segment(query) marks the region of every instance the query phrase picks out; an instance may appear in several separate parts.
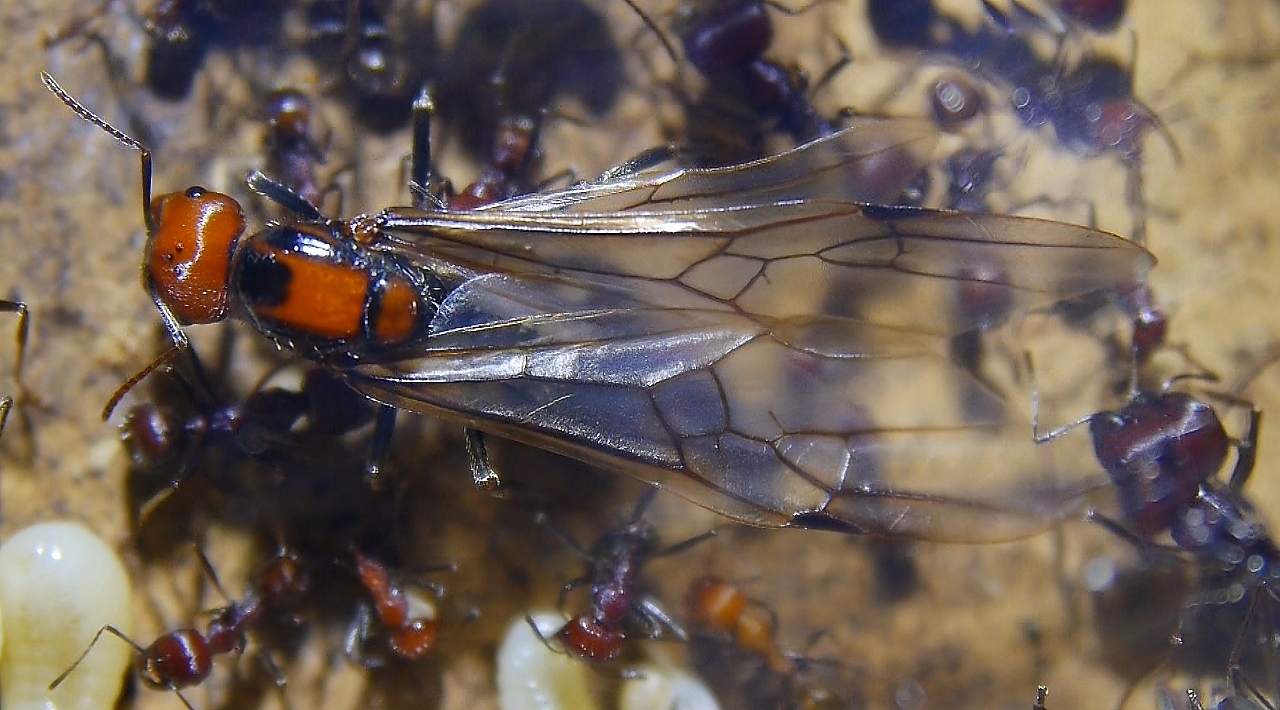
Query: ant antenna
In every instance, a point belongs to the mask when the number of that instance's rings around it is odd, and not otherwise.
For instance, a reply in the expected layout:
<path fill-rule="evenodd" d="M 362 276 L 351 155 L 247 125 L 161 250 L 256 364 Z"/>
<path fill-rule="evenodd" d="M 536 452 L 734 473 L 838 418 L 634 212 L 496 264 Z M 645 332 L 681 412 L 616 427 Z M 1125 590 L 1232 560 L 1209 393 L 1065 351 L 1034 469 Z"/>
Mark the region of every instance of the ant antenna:
<path fill-rule="evenodd" d="M 526 613 L 525 619 L 531 630 L 534 634 L 548 650 L 559 655 L 569 655 L 567 650 L 560 646 L 551 642 L 538 626 L 534 618 L 530 615 Z"/>
<path fill-rule="evenodd" d="M 1031 386 L 1032 420 L 1032 430 L 1033 440 L 1038 444 L 1047 443 L 1075 429 L 1092 421 L 1095 415 L 1090 414 L 1060 428 L 1041 434 L 1039 428 L 1040 395 L 1036 381 L 1032 357 L 1028 350 L 1024 355 L 1024 362 L 1028 373 Z"/>
<path fill-rule="evenodd" d="M 202 546 L 198 544 L 194 547 L 203 572 L 207 577 L 217 592 L 222 596 L 225 601 L 230 602 L 234 601 L 222 585 L 216 571 Z"/>
<path fill-rule="evenodd" d="M 96 126 L 127 147 L 137 150 L 140 154 L 143 183 L 143 213 L 148 234 L 153 234 L 156 230 L 155 221 L 150 209 L 152 194 L 152 153 L 146 146 L 101 118 L 84 106 L 63 89 L 59 83 L 48 73 L 42 71 L 40 77 L 46 88 L 50 91 L 69 108 L 83 119 Z"/>
<path fill-rule="evenodd" d="M 1157 113 L 1146 105 L 1135 98 L 1134 105 L 1143 112 L 1145 119 L 1151 121 L 1166 143 L 1177 166 L 1181 166 L 1183 162 L 1183 156 L 1181 150 L 1168 126 L 1162 121 Z M 1136 31 L 1130 29 L 1130 55 L 1128 68 L 1131 76 L 1136 68 L 1138 53 L 1138 37 Z"/>
<path fill-rule="evenodd" d="M 100 417 L 104 422 L 108 421 L 123 397 L 139 383 L 153 372 L 167 364 L 184 351 L 188 350 L 189 346 L 184 337 L 182 345 L 176 345 L 168 349 L 146 366 L 122 383 L 112 395 L 104 407 Z M 198 363 L 193 354 L 193 361 L 197 363 L 197 370 L 199 370 Z"/>
<path fill-rule="evenodd" d="M 683 69 L 683 64 L 679 55 L 667 36 L 652 18 L 633 0 L 622 0 L 658 38 L 667 53 L 677 67 Z"/>

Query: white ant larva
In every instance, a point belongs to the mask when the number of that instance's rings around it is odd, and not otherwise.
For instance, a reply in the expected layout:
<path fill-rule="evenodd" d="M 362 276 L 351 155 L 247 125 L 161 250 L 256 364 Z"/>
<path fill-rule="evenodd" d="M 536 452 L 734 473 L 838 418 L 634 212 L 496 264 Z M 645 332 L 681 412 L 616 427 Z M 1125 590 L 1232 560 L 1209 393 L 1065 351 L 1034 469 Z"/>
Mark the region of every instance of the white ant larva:
<path fill-rule="evenodd" d="M 500 710 L 599 710 L 600 706 L 590 691 L 593 670 L 590 664 L 557 649 L 548 641 L 567 621 L 561 613 L 548 611 L 535 611 L 524 617 L 518 617 L 511 622 L 497 653 L 497 684 Z M 628 671 L 623 678 L 616 707 L 620 710 L 721 710 L 718 702 L 703 682 L 685 671 L 663 663 L 647 663 Z"/>
<path fill-rule="evenodd" d="M 4 644 L 0 664 L 0 705 L 7 710 L 106 710 L 115 706 L 134 651 L 124 644 L 98 644 L 77 668 L 56 690 L 49 690 L 49 683 L 71 666 L 101 628 L 109 624 L 128 634 L 132 629 L 133 616 L 130 579 L 117 553 L 92 532 L 75 522 L 47 522 L 24 528 L 0 546 L 0 616 L 3 620 Z"/>
<path fill-rule="evenodd" d="M 510 624 L 497 653 L 496 676 L 500 710 L 599 710 L 589 690 L 591 670 L 587 664 L 553 649 L 544 639 L 552 636 L 566 623 L 562 614 L 548 611 L 538 611 L 526 616 L 516 617 Z M 539 637 L 530 624 L 535 625 L 544 638 Z"/>
<path fill-rule="evenodd" d="M 618 710 L 720 710 L 720 703 L 703 681 L 685 670 L 666 664 L 649 663 L 638 666 L 634 669 L 633 677 L 624 680 L 619 693 Z"/>

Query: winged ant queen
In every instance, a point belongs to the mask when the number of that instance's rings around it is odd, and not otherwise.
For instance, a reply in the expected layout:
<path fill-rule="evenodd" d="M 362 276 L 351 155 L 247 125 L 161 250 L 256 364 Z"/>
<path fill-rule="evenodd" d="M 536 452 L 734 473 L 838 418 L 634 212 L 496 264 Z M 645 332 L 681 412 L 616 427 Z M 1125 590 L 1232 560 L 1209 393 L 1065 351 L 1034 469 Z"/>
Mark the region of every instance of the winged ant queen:
<path fill-rule="evenodd" d="M 633 476 L 749 525 L 814 528 L 901 538 L 985 541 L 1024 537 L 1085 510 L 1090 494 L 1110 484 L 1076 445 L 1037 445 L 1011 407 L 1027 401 L 1004 396 L 946 358 L 948 337 L 993 323 L 993 315 L 951 306 L 960 286 L 991 290 L 1002 322 L 1030 313 L 1045 314 L 1058 302 L 1142 282 L 1155 261 L 1143 247 L 1089 228 L 1028 218 L 880 206 L 919 173 L 937 137 L 927 121 L 867 119 L 799 148 L 755 162 L 713 169 L 683 167 L 659 149 L 622 165 L 587 183 L 453 212 L 434 194 L 428 142 L 432 107 L 425 93 L 416 103 L 411 177 L 416 204 L 344 220 L 329 219 L 277 182 L 255 173 L 248 185 L 295 214 L 246 237 L 243 213 L 233 198 L 196 187 L 151 199 L 151 152 L 84 108 L 45 74 L 44 82 L 66 105 L 141 155 L 147 245 L 142 277 L 175 346 L 123 385 L 104 414 L 146 374 L 190 347 L 184 327 L 238 317 L 276 344 L 322 365 L 346 384 L 383 405 L 369 470 L 385 452 L 396 409 L 439 415 L 471 430 L 507 437 Z M 478 433 L 470 433 L 472 471 L 478 483 L 497 483 Z M 947 405 L 950 398 L 990 400 L 980 420 Z M 964 268 L 975 260 L 1005 267 L 982 271 Z"/>

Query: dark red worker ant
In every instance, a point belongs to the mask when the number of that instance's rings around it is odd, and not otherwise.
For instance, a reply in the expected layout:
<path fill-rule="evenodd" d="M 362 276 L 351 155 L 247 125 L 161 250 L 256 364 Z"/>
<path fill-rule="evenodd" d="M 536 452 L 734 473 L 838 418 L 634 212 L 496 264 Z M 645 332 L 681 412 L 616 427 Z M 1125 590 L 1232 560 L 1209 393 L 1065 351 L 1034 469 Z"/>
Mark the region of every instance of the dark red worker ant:
<path fill-rule="evenodd" d="M 715 164 L 759 157 L 764 153 L 765 138 L 771 133 L 785 133 L 799 145 L 830 134 L 839 128 L 836 123 L 823 117 L 810 101 L 811 87 L 805 72 L 765 57 L 773 41 L 774 27 L 770 13 L 776 11 L 793 15 L 805 12 L 810 7 L 794 10 L 763 0 L 713 0 L 704 7 L 685 11 L 678 32 L 685 57 L 707 81 L 706 89 L 696 101 L 688 102 L 687 139 L 703 161 Z M 848 52 L 825 73 L 813 86 L 821 86 L 848 64 Z M 741 149 L 724 151 L 734 143 L 742 143 Z"/>
<path fill-rule="evenodd" d="M 1095 32 L 1109 32 L 1114 30 L 1120 25 L 1127 11 L 1128 0 L 1055 0 L 1053 4 L 1054 9 L 1069 22 Z"/>
<path fill-rule="evenodd" d="M 527 59 L 520 54 L 520 49 L 532 27 L 523 32 L 517 31 L 509 39 L 511 45 L 489 77 L 493 106 L 483 112 L 485 122 L 492 121 L 493 125 L 481 131 L 479 137 L 488 136 L 491 143 L 480 175 L 455 195 L 450 185 L 445 191 L 448 209 L 469 210 L 530 192 L 535 188 L 530 179 L 540 163 L 541 156 L 538 147 L 539 133 L 546 107 L 521 106 L 518 102 L 532 100 L 509 84 L 507 75 L 513 71 L 512 64 Z M 473 111 L 482 109 L 474 96 L 467 99 Z M 454 81 L 467 81 L 475 77 L 463 74 Z M 477 8 L 472 14 L 483 12 L 483 8 Z M 544 100 L 552 99 L 549 94 Z"/>
<path fill-rule="evenodd" d="M 586 574 L 563 585 L 557 606 L 562 609 L 571 591 L 584 585 L 589 587 L 590 607 L 588 612 L 576 615 L 549 639 L 544 637 L 530 618 L 529 623 L 539 637 L 549 643 L 554 640 L 556 646 L 573 657 L 594 663 L 609 663 L 621 658 L 626 640 L 637 637 L 652 638 L 671 637 L 687 641 L 687 634 L 662 608 L 656 600 L 642 594 L 639 588 L 642 568 L 650 559 L 678 554 L 714 536 L 713 530 L 666 547 L 659 547 L 656 530 L 642 518 L 658 489 L 651 489 L 642 497 L 631 518 L 624 527 L 600 537 L 588 551 L 570 537 L 552 527 L 553 532 L 583 557 L 587 566 Z M 546 515 L 539 513 L 538 521 L 547 524 Z"/>
<path fill-rule="evenodd" d="M 535 144 L 537 139 L 538 119 L 518 114 L 505 116 L 500 120 L 494 135 L 494 144 L 489 163 L 475 180 L 448 201 L 451 209 L 471 209 L 517 195 L 528 190 L 527 178 L 537 160 Z"/>
<path fill-rule="evenodd" d="M 264 141 L 264 150 L 266 157 L 266 172 L 279 180 L 300 197 L 319 209 L 327 196 L 339 190 L 337 185 L 323 179 L 318 169 L 326 163 L 325 148 L 313 129 L 314 114 L 312 100 L 305 94 L 292 88 L 271 92 L 264 101 L 263 112 L 267 125 Z"/>
<path fill-rule="evenodd" d="M 983 113 L 986 107 L 986 98 L 981 89 L 964 74 L 957 72 L 950 72 L 940 77 L 931 84 L 928 91 L 930 106 L 936 121 L 944 130 L 953 130 L 963 125 Z"/>
<path fill-rule="evenodd" d="M 407 661 L 415 661 L 432 653 L 437 647 L 440 628 L 440 621 L 434 604 L 409 589 L 396 580 L 381 561 L 352 549 L 357 578 L 373 599 L 372 614 L 368 604 L 360 605 L 348 631 L 345 647 L 347 656 L 367 667 L 381 665 L 381 659 L 365 654 L 365 648 L 373 635 L 372 616 L 376 616 L 386 635 L 388 648 L 395 657 Z"/>
<path fill-rule="evenodd" d="M 778 620 L 774 611 L 761 602 L 749 598 L 741 586 L 720 577 L 710 575 L 697 578 L 691 585 L 687 599 L 688 611 L 696 657 L 710 656 L 704 645 L 703 635 L 710 634 L 746 652 L 763 664 L 760 672 L 753 674 L 747 684 L 759 693 L 776 685 L 778 691 L 789 696 L 788 702 L 779 706 L 807 708 L 814 710 L 849 706 L 835 692 L 816 683 L 812 677 L 816 661 L 785 650 L 780 646 L 777 635 Z M 743 678 L 732 678 L 733 683 L 742 684 Z"/>
<path fill-rule="evenodd" d="M 518 0 L 485 0 L 471 5 L 460 19 L 453 43 L 439 69 L 439 101 L 447 121 L 454 125 L 468 154 L 491 168 L 477 182 L 476 190 L 485 185 L 483 194 L 474 195 L 456 207 L 475 206 L 471 200 L 496 199 L 530 191 L 534 152 L 522 143 L 536 144 L 537 127 L 558 101 L 572 98 L 592 117 L 603 117 L 616 103 L 627 83 L 624 52 L 615 39 L 611 23 L 598 5 L 582 0 L 545 0 L 537 4 Z M 491 184 L 501 176 L 500 190 Z"/>
<path fill-rule="evenodd" d="M 1254 596 L 1253 607 L 1262 599 L 1280 603 L 1271 587 L 1280 576 L 1280 553 L 1243 492 L 1256 463 L 1261 411 L 1242 399 L 1224 394 L 1214 394 L 1230 404 L 1250 407 L 1249 427 L 1239 440 L 1228 435 L 1216 411 L 1210 405 L 1171 388 L 1183 376 L 1166 382 L 1158 391 L 1135 391 L 1121 409 L 1096 413 L 1042 435 L 1038 430 L 1038 406 L 1032 411 L 1036 442 L 1045 443 L 1087 424 L 1096 456 L 1115 486 L 1119 519 L 1111 520 L 1095 513 L 1091 516 L 1112 531 L 1145 549 L 1169 549 L 1187 553 L 1210 569 L 1235 575 L 1248 574 L 1263 593 Z M 1234 687 L 1241 688 L 1244 633 L 1240 634 L 1232 649 L 1228 672 Z M 1236 459 L 1226 482 L 1217 478 L 1233 448 Z"/>
<path fill-rule="evenodd" d="M 145 648 L 112 625 L 103 626 L 72 665 L 50 683 L 49 690 L 55 689 L 77 668 L 104 633 L 112 634 L 135 649 L 134 670 L 147 688 L 174 692 L 189 710 L 195 709 L 181 691 L 200 684 L 211 675 L 215 656 L 244 651 L 250 630 L 268 615 L 285 612 L 310 590 L 310 576 L 298 557 L 283 551 L 256 575 L 252 587 L 243 600 L 215 610 L 204 633 L 194 628 L 184 628 L 167 633 Z M 208 560 L 201 551 L 201 564 L 219 592 L 225 594 Z M 267 656 L 261 654 L 260 659 L 273 671 L 277 686 L 284 686 L 284 677 Z"/>
<path fill-rule="evenodd" d="M 365 399 L 322 369 L 312 368 L 306 371 L 299 389 L 259 386 L 241 400 L 224 398 L 178 374 L 173 380 L 185 394 L 186 406 L 177 408 L 162 404 L 146 403 L 131 406 L 121 427 L 121 438 L 134 464 L 134 484 L 150 489 L 138 510 L 138 522 L 146 521 L 152 512 L 198 472 L 207 472 L 215 486 L 226 483 L 225 478 L 238 472 L 236 464 L 248 460 L 259 464 L 268 471 L 283 471 L 296 464 L 307 462 L 308 455 L 321 450 L 331 450 L 335 438 L 359 429 L 373 420 L 373 409 Z M 157 475 L 164 476 L 163 487 L 156 491 L 153 486 Z"/>
<path fill-rule="evenodd" d="M 409 118 L 414 97 L 437 62 L 436 34 L 433 15 L 402 4 L 398 6 L 384 0 L 322 0 L 307 5 L 308 50 L 315 58 L 338 76 L 345 93 L 349 94 L 354 112 L 361 121 L 377 130 L 390 130 L 403 126 Z"/>
<path fill-rule="evenodd" d="M 1037 26 L 1036 17 L 1015 3 L 1014 17 L 983 0 L 988 22 L 974 30 L 939 12 L 931 0 L 870 0 L 867 13 L 878 38 L 887 46 L 920 49 L 966 66 L 973 74 L 1006 89 L 1015 114 L 1028 127 L 1052 126 L 1057 142 L 1082 157 L 1115 154 L 1128 166 L 1127 202 L 1135 213 L 1132 240 L 1142 244 L 1145 238 L 1145 218 L 1140 169 L 1143 139 L 1153 128 L 1162 134 L 1177 159 L 1181 156 L 1173 139 L 1155 112 L 1134 98 L 1132 68 L 1113 58 L 1089 55 L 1069 64 L 1060 57 L 1041 58 L 1025 32 Z"/>
<path fill-rule="evenodd" d="M 733 93 L 745 101 L 752 109 L 776 118 L 778 130 L 789 134 L 799 144 L 834 132 L 835 125 L 821 117 L 809 101 L 807 79 L 799 71 L 763 57 L 772 42 L 774 31 L 769 11 L 779 7 L 760 0 L 718 0 L 703 12 L 692 15 L 680 33 L 686 57 L 719 91 Z M 841 69 L 847 60 L 833 67 L 832 73 Z"/>
<path fill-rule="evenodd" d="M 273 43 L 280 34 L 287 2 L 254 2 L 247 0 L 161 0 L 142 20 L 150 40 L 147 49 L 146 85 L 159 97 L 172 100 L 184 98 L 189 92 L 206 55 L 215 46 L 243 46 Z"/>
<path fill-rule="evenodd" d="M 1116 359 L 1141 368 L 1154 353 L 1166 345 L 1168 323 L 1148 284 L 1135 283 L 1096 299 L 1063 304 L 1062 308 L 1069 321 L 1085 326 L 1089 320 L 1109 307 L 1118 309 L 1128 321 L 1130 328 L 1128 340 L 1119 335 L 1109 334 L 1107 343 Z M 983 263 L 976 259 L 960 273 L 964 277 L 956 288 L 955 301 L 957 310 L 964 315 L 981 314 L 975 320 L 981 324 L 980 328 L 953 336 L 950 341 L 950 356 L 957 364 L 976 374 L 981 370 L 983 330 L 1001 322 L 1007 317 L 1010 306 L 1003 291 L 987 285 L 999 284 L 1009 277 L 1003 265 L 995 262 Z M 943 173 L 946 179 L 945 208 L 968 212 L 992 212 L 991 195 L 999 180 L 998 166 L 1003 154 L 999 149 L 964 148 L 949 156 L 943 164 Z M 1086 202 L 1087 222 L 1093 222 L 1093 205 Z M 1040 203 L 1059 204 L 1046 198 L 1029 201 L 1025 206 Z"/>
<path fill-rule="evenodd" d="M 1187 394 L 1171 390 L 1173 379 L 1155 392 L 1136 391 L 1121 409 L 1094 413 L 1066 426 L 1043 434 L 1039 433 L 1037 415 L 1033 412 L 1036 442 L 1045 443 L 1087 424 L 1097 459 L 1116 486 L 1120 517 L 1117 528 L 1148 544 L 1167 533 L 1179 548 L 1236 564 L 1245 562 L 1241 552 L 1255 551 L 1266 556 L 1273 552 L 1264 530 L 1244 524 L 1253 511 L 1239 494 L 1255 466 L 1261 411 L 1251 407 L 1249 427 L 1244 439 L 1230 438 L 1213 407 Z M 1236 459 L 1229 479 L 1224 485 L 1215 480 L 1231 449 L 1236 449 Z"/>
<path fill-rule="evenodd" d="M 160 0 L 139 18 L 148 40 L 143 54 L 145 65 L 143 83 L 152 94 L 164 100 L 177 101 L 189 95 L 206 57 L 213 49 L 272 45 L 279 40 L 288 3 L 277 0 L 263 2 L 251 0 Z M 108 13 L 111 0 L 103 0 L 91 11 L 46 39 L 46 45 L 56 44 L 72 37 L 81 37 L 99 46 L 106 52 L 113 77 L 123 75 L 123 60 L 110 49 L 106 36 L 89 24 Z"/>

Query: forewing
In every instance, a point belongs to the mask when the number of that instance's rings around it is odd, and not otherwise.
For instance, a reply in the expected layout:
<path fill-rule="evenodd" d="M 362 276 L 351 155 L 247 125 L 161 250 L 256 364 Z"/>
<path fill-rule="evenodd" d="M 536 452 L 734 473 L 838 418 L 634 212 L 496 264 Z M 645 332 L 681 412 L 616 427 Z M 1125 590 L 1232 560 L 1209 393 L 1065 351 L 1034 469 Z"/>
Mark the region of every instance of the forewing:
<path fill-rule="evenodd" d="M 1119 237 L 1074 225 L 1020 217 L 877 207 L 825 199 L 683 211 L 645 210 L 606 214 L 388 211 L 379 218 L 394 247 L 479 271 L 555 276 L 601 287 L 645 291 L 663 283 L 662 297 L 647 300 L 652 306 L 717 305 L 766 324 L 782 319 L 832 319 L 874 323 L 888 328 L 947 335 L 987 326 L 1013 312 L 1039 310 L 1064 301 L 1142 281 L 1154 261 L 1148 252 Z"/>
<path fill-rule="evenodd" d="M 892 203 L 925 167 L 937 140 L 937 129 L 925 120 L 861 118 L 832 135 L 771 157 L 740 165 L 718 168 L 690 168 L 668 161 L 647 168 L 615 169 L 597 181 L 576 185 L 561 191 L 534 194 L 483 207 L 482 211 L 492 213 L 572 211 L 582 213 L 603 213 L 652 208 L 685 211 L 719 207 L 728 204 L 765 204 L 789 200 L 825 198 L 873 203 Z"/>
<path fill-rule="evenodd" d="M 1080 461 L 1069 437 L 1051 446 L 1034 446 L 1026 421 L 1009 414 L 1004 399 L 938 354 L 945 344 L 936 337 L 863 323 L 783 320 L 767 325 L 723 304 L 653 304 L 671 284 L 586 283 L 565 277 L 492 273 L 470 280 L 449 295 L 433 322 L 425 347 L 398 361 L 357 366 L 347 374 L 352 385 L 376 399 L 411 410 L 437 414 L 656 483 L 705 506 L 750 523 L 830 528 L 888 536 L 976 541 L 1009 539 L 1029 534 L 1082 509 L 1087 492 L 1103 480 L 1096 469 L 1062 469 L 1060 461 Z"/>

